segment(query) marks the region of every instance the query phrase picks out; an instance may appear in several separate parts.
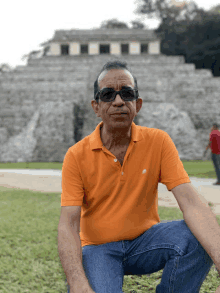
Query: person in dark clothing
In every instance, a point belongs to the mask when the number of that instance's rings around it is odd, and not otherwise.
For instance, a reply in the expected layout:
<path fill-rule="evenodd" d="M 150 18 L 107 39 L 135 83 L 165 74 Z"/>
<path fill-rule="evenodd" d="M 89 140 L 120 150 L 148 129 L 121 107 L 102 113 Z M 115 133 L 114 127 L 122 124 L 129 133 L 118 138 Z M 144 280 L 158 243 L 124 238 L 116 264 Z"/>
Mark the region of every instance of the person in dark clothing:
<path fill-rule="evenodd" d="M 218 128 L 218 126 L 216 123 L 212 125 L 210 136 L 209 143 L 206 148 L 206 152 L 210 147 L 212 153 L 211 156 L 213 162 L 217 177 L 217 182 L 214 183 L 214 185 L 220 185 L 220 132 Z"/>

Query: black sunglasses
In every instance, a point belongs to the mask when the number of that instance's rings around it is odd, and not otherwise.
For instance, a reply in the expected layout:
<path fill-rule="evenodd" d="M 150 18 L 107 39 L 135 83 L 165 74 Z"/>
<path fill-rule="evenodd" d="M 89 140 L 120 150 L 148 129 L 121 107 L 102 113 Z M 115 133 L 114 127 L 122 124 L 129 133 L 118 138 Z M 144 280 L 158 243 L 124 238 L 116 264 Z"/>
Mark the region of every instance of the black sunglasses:
<path fill-rule="evenodd" d="M 112 88 L 105 88 L 97 92 L 96 97 L 95 95 L 95 100 L 97 100 L 99 99 L 104 102 L 111 102 L 115 100 L 117 94 L 119 94 L 121 98 L 125 101 L 130 101 L 137 100 L 138 96 L 139 96 L 138 91 L 137 89 L 133 89 L 129 87 L 121 87 L 123 88 L 119 91 L 116 91 Z"/>

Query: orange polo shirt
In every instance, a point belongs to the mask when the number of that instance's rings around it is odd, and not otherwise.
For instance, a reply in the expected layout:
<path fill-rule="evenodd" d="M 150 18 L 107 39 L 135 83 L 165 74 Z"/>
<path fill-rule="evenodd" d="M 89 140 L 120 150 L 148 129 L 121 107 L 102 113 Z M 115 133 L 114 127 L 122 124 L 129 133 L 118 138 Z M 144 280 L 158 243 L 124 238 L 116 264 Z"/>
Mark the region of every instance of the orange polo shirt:
<path fill-rule="evenodd" d="M 90 244 L 97 245 L 115 241 L 135 239 L 151 227 L 160 221 L 158 213 L 158 182 L 165 184 L 169 191 L 180 184 L 191 182 L 179 157 L 178 152 L 173 142 L 168 134 L 162 130 L 139 126 L 132 122 L 131 135 L 131 140 L 124 159 L 123 166 L 119 163 L 114 155 L 103 146 L 100 135 L 100 127 L 103 122 L 99 123 L 94 132 L 69 148 L 64 159 L 62 171 L 62 185 L 61 206 L 82 206 L 80 226 L 80 237 L 82 247 Z"/>

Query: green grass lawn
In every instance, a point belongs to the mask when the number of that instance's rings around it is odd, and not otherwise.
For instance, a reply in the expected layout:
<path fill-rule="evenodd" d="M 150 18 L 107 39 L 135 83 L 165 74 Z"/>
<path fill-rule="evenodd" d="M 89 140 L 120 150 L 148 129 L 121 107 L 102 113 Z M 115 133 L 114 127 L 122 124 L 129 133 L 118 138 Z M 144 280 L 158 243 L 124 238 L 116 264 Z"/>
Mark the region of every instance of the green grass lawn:
<path fill-rule="evenodd" d="M 21 162 L 19 163 L 0 163 L 0 169 L 36 169 L 57 169 L 61 170 L 62 168 L 62 163 L 54 162 Z"/>
<path fill-rule="evenodd" d="M 214 168 L 213 163 L 210 159 L 210 161 L 204 161 L 198 160 L 196 161 L 182 161 L 185 169 L 189 176 L 193 177 L 206 178 L 216 178 L 216 174 Z"/>
<path fill-rule="evenodd" d="M 183 164 L 185 169 L 189 176 L 193 177 L 206 178 L 216 178 L 216 176 L 213 165 L 212 161 L 203 161 L 199 160 L 195 161 L 185 161 L 184 159 Z M 25 168 L 34 169 L 57 169 L 61 170 L 62 168 L 62 163 L 54 162 L 31 162 L 29 163 L 0 163 L 0 169 L 27 169 Z"/>
<path fill-rule="evenodd" d="M 57 245 L 57 230 L 60 214 L 60 194 L 56 193 L 47 193 L 33 192 L 25 190 L 17 190 L 0 187 L 0 246 L 1 250 L 0 281 L 0 292 L 3 293 L 22 293 L 26 292 L 35 293 L 62 293 L 67 292 L 65 285 L 65 275 L 59 259 Z M 155 292 L 155 289 L 161 278 L 162 270 L 149 276 L 124 276 L 124 282 L 123 291 L 127 293 L 134 292 L 146 292 L 150 291 Z M 215 292 L 218 284 L 220 283 L 216 272 L 213 267 L 202 286 L 201 293 L 208 293 Z M 159 212 L 161 220 L 169 220 L 182 219 L 182 212 L 177 208 L 171 208 L 159 207 Z M 218 223 L 220 224 L 220 216 L 217 216 Z"/>

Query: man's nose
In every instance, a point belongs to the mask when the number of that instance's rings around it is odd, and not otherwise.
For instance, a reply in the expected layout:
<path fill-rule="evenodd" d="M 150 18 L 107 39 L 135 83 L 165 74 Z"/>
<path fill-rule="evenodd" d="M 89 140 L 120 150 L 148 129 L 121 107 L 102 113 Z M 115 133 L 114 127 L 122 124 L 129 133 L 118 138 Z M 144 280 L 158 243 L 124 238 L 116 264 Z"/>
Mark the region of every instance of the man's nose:
<path fill-rule="evenodd" d="M 121 97 L 119 94 L 117 94 L 114 101 L 112 102 L 116 105 L 120 105 L 125 103 L 125 102 Z"/>

